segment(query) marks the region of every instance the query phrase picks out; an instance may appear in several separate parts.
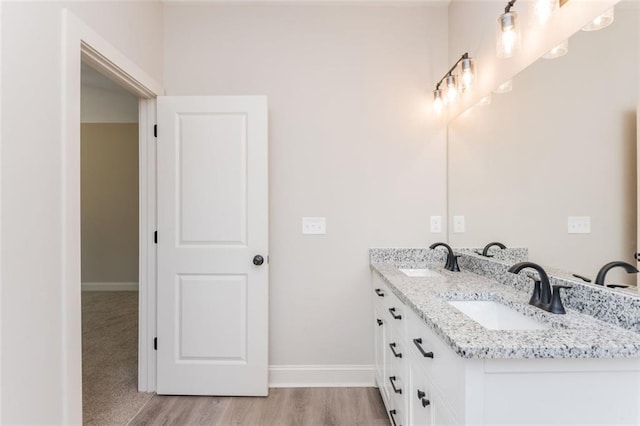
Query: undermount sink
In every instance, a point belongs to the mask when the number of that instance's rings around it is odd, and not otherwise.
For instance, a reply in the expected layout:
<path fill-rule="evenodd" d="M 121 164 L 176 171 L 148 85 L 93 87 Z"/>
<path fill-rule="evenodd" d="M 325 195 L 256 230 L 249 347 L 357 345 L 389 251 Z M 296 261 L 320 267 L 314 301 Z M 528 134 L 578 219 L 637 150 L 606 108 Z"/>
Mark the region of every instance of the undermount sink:
<path fill-rule="evenodd" d="M 401 272 L 410 277 L 440 277 L 442 276 L 438 273 L 428 269 L 399 269 Z"/>
<path fill-rule="evenodd" d="M 492 301 L 483 300 L 465 301 L 455 300 L 457 301 L 448 301 L 448 303 L 484 327 L 491 330 L 542 330 L 551 328 L 548 325 L 541 323 L 534 319 L 512 309 L 503 304 Z"/>

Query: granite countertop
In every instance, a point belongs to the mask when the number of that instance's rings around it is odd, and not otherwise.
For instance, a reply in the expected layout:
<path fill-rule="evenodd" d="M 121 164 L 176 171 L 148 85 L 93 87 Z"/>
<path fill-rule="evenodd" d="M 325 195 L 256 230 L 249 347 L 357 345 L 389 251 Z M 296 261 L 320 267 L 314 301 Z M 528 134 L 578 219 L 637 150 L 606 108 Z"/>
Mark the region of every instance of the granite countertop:
<path fill-rule="evenodd" d="M 441 277 L 408 277 L 393 264 L 385 263 L 372 263 L 371 268 L 387 283 L 394 294 L 417 314 L 447 344 L 461 357 L 478 359 L 497 358 L 617 358 L 640 357 L 640 334 L 597 320 L 590 316 L 568 309 L 565 315 L 552 314 L 527 304 L 531 295 L 470 272 L 449 272 L 439 264 L 429 263 L 422 266 L 438 273 Z M 491 300 L 504 304 L 525 315 L 530 316 L 551 327 L 545 330 L 488 330 L 446 302 L 448 300 Z"/>

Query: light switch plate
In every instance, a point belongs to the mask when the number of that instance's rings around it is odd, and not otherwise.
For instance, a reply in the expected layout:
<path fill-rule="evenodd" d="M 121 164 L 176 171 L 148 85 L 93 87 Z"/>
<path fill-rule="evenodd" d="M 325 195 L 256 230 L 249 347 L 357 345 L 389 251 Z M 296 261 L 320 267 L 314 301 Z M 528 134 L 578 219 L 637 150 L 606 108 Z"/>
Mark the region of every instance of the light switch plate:
<path fill-rule="evenodd" d="M 465 217 L 460 215 L 458 216 L 453 216 L 454 233 L 464 233 L 465 231 Z"/>
<path fill-rule="evenodd" d="M 591 216 L 568 216 L 568 234 L 591 234 Z"/>
<path fill-rule="evenodd" d="M 319 235 L 326 234 L 326 217 L 302 217 L 302 233 L 306 235 Z"/>
<path fill-rule="evenodd" d="M 433 233 L 441 233 L 442 231 L 442 216 L 430 216 L 430 232 Z"/>

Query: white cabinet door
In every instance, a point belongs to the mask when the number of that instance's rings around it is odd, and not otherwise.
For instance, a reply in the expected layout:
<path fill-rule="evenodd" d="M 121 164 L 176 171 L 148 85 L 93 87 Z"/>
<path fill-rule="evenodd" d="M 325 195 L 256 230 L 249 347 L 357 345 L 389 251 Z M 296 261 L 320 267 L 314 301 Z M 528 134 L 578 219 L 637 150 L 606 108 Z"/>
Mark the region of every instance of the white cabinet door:
<path fill-rule="evenodd" d="M 443 399 L 437 391 L 432 389 L 431 392 L 431 399 L 432 421 L 434 426 L 454 426 L 459 424 L 449 410 L 445 403 Z"/>
<path fill-rule="evenodd" d="M 409 402 L 409 425 L 414 426 L 429 426 L 433 425 L 432 414 L 432 410 L 431 393 L 427 374 L 421 369 L 416 366 L 416 361 L 409 359 L 409 379 L 410 383 L 409 390 L 407 397 Z"/>
<path fill-rule="evenodd" d="M 157 392 L 161 394 L 206 395 L 268 395 L 268 186 L 267 105 L 265 97 L 159 97 L 158 102 L 158 363 Z"/>

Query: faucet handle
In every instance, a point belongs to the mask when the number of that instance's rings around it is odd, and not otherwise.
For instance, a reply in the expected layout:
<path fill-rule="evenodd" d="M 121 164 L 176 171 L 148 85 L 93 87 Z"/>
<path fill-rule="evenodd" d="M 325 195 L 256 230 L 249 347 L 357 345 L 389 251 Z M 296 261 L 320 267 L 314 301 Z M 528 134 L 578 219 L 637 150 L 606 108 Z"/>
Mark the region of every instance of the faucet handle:
<path fill-rule="evenodd" d="M 563 285 L 552 285 L 553 289 L 569 289 L 573 288 L 573 286 Z"/>
<path fill-rule="evenodd" d="M 533 306 L 540 307 L 541 305 L 541 281 L 539 280 L 534 279 L 534 289 L 532 295 L 530 299 L 529 304 Z M 529 277 L 532 278 L 533 280 L 533 277 Z"/>
<path fill-rule="evenodd" d="M 553 285 L 552 299 L 549 307 L 548 311 L 555 314 L 567 314 L 562 302 L 560 295 L 560 289 L 571 289 L 573 286 L 559 285 Z"/>
<path fill-rule="evenodd" d="M 460 255 L 455 255 L 452 257 L 451 264 L 451 269 L 449 269 L 453 272 L 460 272 L 460 269 L 458 263 L 458 257 L 459 259 Z"/>

